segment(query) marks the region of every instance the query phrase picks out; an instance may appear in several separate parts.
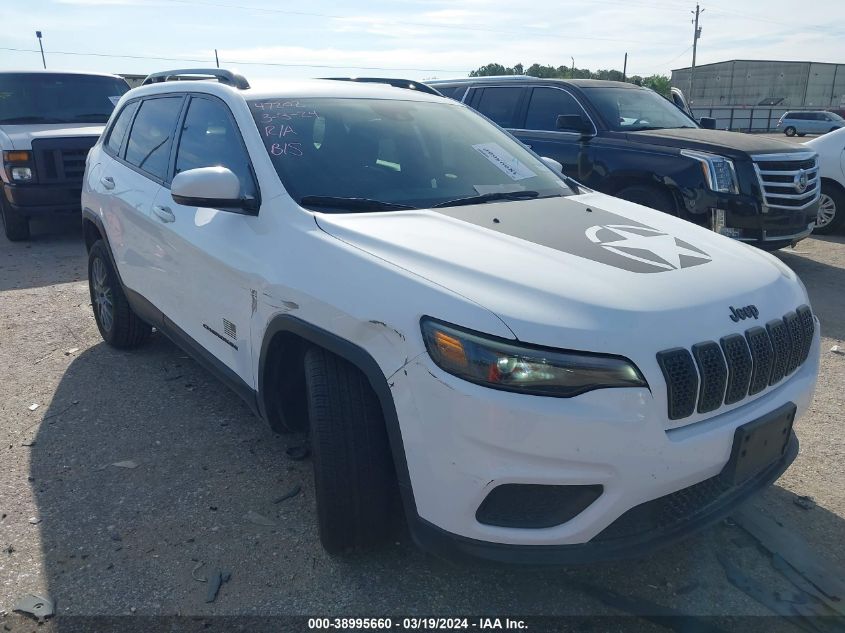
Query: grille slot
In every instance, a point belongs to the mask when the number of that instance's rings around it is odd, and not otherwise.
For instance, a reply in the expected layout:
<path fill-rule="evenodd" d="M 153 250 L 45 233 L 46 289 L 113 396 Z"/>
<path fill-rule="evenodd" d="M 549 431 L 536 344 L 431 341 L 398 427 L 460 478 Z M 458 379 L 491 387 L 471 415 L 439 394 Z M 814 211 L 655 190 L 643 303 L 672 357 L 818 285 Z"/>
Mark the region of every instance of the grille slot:
<path fill-rule="evenodd" d="M 771 340 L 774 352 L 773 367 L 769 382 L 769 385 L 773 385 L 780 381 L 787 373 L 787 369 L 789 364 L 792 348 L 790 335 L 783 320 L 773 320 L 766 324 L 766 329 Z"/>
<path fill-rule="evenodd" d="M 813 339 L 815 326 L 811 310 L 806 306 L 801 306 L 796 310 L 804 335 L 804 342 L 799 360 L 799 365 L 805 362 L 809 354 Z"/>
<path fill-rule="evenodd" d="M 97 137 L 66 137 L 68 138 L 36 139 L 32 142 L 32 148 L 38 181 L 47 184 L 62 184 L 81 185 L 84 175 L 85 163 L 89 150 L 96 143 Z"/>
<path fill-rule="evenodd" d="M 728 378 L 724 403 L 733 404 L 743 399 L 748 393 L 752 371 L 752 356 L 745 338 L 739 334 L 733 334 L 722 338 L 720 342 L 728 367 Z"/>
<path fill-rule="evenodd" d="M 820 195 L 820 181 L 817 157 L 804 154 L 766 154 L 753 156 L 754 166 L 759 181 L 764 201 L 767 207 L 799 210 L 807 207 L 816 202 Z M 800 183 L 804 183 L 804 189 L 800 188 Z"/>
<path fill-rule="evenodd" d="M 668 413 L 671 420 L 687 417 L 694 412 L 699 381 L 694 362 L 688 350 L 681 348 L 676 348 L 657 353 L 657 360 L 666 380 L 668 401 Z"/>
<path fill-rule="evenodd" d="M 749 390 L 749 395 L 757 394 L 768 386 L 774 360 L 774 352 L 771 340 L 766 330 L 759 326 L 746 330 L 746 338 L 750 348 L 752 357 L 752 375 Z"/>
<path fill-rule="evenodd" d="M 697 344 L 692 347 L 692 353 L 698 368 L 700 379 L 700 387 L 698 401 L 698 413 L 705 413 L 719 408 L 723 401 L 728 373 L 727 367 L 719 345 L 711 341 Z"/>
<path fill-rule="evenodd" d="M 764 327 L 754 326 L 743 333 L 734 333 L 721 338 L 719 343 L 707 341 L 692 345 L 691 352 L 683 347 L 658 352 L 657 360 L 666 381 L 668 416 L 671 421 L 691 416 L 697 409 L 698 413 L 707 413 L 757 394 L 774 385 L 793 372 L 807 360 L 815 332 L 815 322 L 810 308 L 804 305 L 778 319 L 770 321 Z"/>
<path fill-rule="evenodd" d="M 804 346 L 804 332 L 798 316 L 795 312 L 789 312 L 784 317 L 784 321 L 791 340 L 791 354 L 787 366 L 786 375 L 791 374 L 799 365 Z"/>

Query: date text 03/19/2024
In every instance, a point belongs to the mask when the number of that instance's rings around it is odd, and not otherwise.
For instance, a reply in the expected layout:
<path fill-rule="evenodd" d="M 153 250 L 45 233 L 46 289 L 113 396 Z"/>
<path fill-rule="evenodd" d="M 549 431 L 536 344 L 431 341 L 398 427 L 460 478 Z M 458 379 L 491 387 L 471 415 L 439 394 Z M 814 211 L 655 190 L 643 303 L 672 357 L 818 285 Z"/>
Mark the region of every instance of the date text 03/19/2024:
<path fill-rule="evenodd" d="M 365 629 L 391 631 L 395 630 L 524 630 L 528 628 L 525 622 L 519 619 L 488 617 L 469 618 L 461 617 L 456 618 L 436 617 L 406 617 L 401 619 L 383 618 L 308 618 L 308 630 L 335 630 L 339 629 L 358 630 Z"/>

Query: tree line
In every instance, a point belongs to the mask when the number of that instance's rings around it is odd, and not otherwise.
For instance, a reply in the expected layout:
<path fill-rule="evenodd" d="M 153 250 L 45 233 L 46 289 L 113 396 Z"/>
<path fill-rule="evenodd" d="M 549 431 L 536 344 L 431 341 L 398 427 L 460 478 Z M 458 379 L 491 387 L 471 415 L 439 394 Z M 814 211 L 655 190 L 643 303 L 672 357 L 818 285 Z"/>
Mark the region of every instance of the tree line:
<path fill-rule="evenodd" d="M 550 65 L 533 64 L 526 69 L 520 62 L 512 67 L 506 67 L 497 63 L 490 63 L 470 72 L 469 77 L 477 77 L 507 75 L 527 75 L 542 78 L 557 78 L 568 79 L 573 78 L 624 81 L 649 88 L 665 96 L 669 96 L 671 84 L 669 76 L 657 74 L 646 77 L 635 75 L 623 78 L 623 72 L 616 70 L 598 70 L 594 72 L 587 69 L 582 69 L 564 66 L 555 67 Z"/>

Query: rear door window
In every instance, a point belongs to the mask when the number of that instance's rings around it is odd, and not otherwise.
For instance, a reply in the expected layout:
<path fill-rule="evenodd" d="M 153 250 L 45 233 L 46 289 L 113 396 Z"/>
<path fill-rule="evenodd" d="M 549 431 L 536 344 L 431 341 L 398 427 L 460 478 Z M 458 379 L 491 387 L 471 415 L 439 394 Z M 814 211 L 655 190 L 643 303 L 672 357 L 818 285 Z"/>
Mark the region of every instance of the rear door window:
<path fill-rule="evenodd" d="M 126 150 L 125 160 L 159 180 L 164 180 L 167 173 L 175 126 L 183 103 L 183 96 L 147 99 L 143 102 L 132 126 Z"/>
<path fill-rule="evenodd" d="M 521 87 L 490 87 L 482 90 L 477 102 L 473 106 L 480 112 L 502 127 L 509 128 L 519 127 L 518 117 L 526 89 Z"/>
<path fill-rule="evenodd" d="M 553 131 L 557 130 L 556 123 L 558 115 L 583 115 L 583 110 L 575 99 L 566 91 L 554 88 L 541 87 L 533 89 L 526 116 L 525 129 L 534 130 L 546 130 Z"/>
<path fill-rule="evenodd" d="M 115 155 L 120 155 L 120 151 L 123 145 L 123 142 L 139 103 L 138 101 L 127 104 L 121 111 L 111 129 L 106 144 L 106 149 L 111 153 Z"/>

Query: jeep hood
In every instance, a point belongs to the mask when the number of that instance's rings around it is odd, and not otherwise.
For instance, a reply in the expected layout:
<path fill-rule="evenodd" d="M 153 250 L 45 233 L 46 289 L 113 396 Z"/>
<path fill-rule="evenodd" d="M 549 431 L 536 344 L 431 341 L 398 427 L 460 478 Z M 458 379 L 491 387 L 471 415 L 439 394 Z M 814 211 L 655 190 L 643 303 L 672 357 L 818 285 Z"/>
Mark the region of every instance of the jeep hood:
<path fill-rule="evenodd" d="M 89 123 L 69 124 L 45 124 L 5 125 L 0 126 L 0 130 L 9 140 L 11 144 L 11 149 L 22 150 L 31 149 L 33 140 L 38 139 L 75 137 L 99 137 L 105 127 L 105 124 L 93 124 Z"/>
<path fill-rule="evenodd" d="M 627 133 L 627 139 L 632 142 L 672 147 L 680 149 L 697 149 L 727 156 L 738 157 L 756 154 L 773 153 L 791 153 L 806 149 L 784 141 L 761 137 L 756 135 L 725 131 L 694 128 L 648 130 Z"/>
<path fill-rule="evenodd" d="M 633 342 L 644 336 L 655 338 L 660 349 L 710 340 L 780 317 L 808 300 L 804 288 L 792 271 L 773 256 L 677 218 L 599 193 L 575 196 L 415 211 L 348 214 L 314 214 L 319 227 L 332 236 L 453 291 L 497 314 L 519 340 L 551 346 L 626 354 Z M 760 312 L 759 321 L 735 324 L 730 318 L 730 305 L 738 308 L 754 304 Z M 414 306 L 421 316 L 429 313 L 427 305 Z M 413 288 L 404 300 L 413 305 Z"/>

